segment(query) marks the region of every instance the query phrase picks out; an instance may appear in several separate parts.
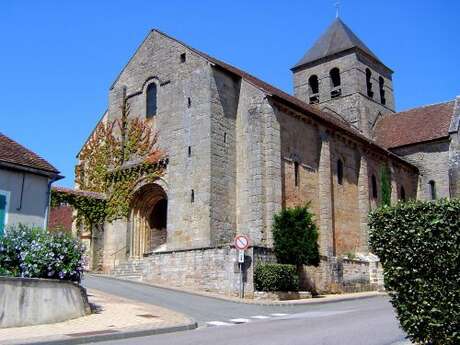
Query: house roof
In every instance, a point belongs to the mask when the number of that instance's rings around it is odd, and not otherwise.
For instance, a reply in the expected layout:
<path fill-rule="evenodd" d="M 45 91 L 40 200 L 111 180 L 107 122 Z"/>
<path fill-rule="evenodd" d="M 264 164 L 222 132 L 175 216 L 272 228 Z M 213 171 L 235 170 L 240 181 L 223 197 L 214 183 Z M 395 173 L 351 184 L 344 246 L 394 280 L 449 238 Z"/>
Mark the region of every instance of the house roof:
<path fill-rule="evenodd" d="M 25 169 L 25 168 L 38 170 L 47 174 L 51 174 L 55 175 L 60 174 L 58 170 L 43 158 L 18 143 L 0 132 L 0 163 L 5 163 L 13 166 L 17 168 Z"/>
<path fill-rule="evenodd" d="M 381 63 L 377 56 L 362 42 L 340 18 L 336 18 L 324 33 L 320 37 L 297 64 L 292 68 L 294 69 L 335 54 L 348 50 L 357 48 Z"/>
<path fill-rule="evenodd" d="M 454 105 L 455 101 L 449 101 L 447 102 L 424 106 L 408 110 L 394 114 L 388 114 L 378 121 L 375 128 L 375 139 L 377 143 L 388 149 L 423 142 L 444 138 L 449 136 L 449 128 L 454 111 Z"/>
<path fill-rule="evenodd" d="M 95 192 L 82 190 L 77 190 L 69 188 L 67 188 L 59 186 L 53 186 L 52 189 L 55 192 L 69 194 L 90 198 L 103 200 L 106 199 L 105 195 L 102 193 Z"/>

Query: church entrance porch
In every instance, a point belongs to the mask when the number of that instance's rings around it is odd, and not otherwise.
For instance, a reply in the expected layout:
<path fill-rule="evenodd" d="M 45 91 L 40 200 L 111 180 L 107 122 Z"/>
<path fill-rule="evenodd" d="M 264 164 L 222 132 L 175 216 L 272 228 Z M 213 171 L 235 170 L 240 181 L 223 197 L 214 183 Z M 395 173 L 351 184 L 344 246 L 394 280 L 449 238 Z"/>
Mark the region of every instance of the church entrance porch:
<path fill-rule="evenodd" d="M 133 199 L 130 219 L 129 244 L 129 251 L 130 257 L 142 257 L 146 254 L 151 253 L 160 249 L 164 246 L 167 240 L 167 197 L 166 193 L 162 187 L 154 183 L 143 185 L 136 193 Z"/>

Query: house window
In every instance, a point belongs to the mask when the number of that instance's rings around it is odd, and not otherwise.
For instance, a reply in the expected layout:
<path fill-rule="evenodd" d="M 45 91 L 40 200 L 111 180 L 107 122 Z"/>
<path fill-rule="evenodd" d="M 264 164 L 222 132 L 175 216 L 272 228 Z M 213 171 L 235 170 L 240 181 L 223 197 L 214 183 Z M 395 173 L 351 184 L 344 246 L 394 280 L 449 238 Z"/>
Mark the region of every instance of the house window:
<path fill-rule="evenodd" d="M 294 170 L 295 184 L 296 188 L 299 184 L 299 164 L 296 160 L 294 163 Z"/>
<path fill-rule="evenodd" d="M 337 162 L 337 181 L 339 185 L 342 185 L 343 183 L 343 173 L 344 175 L 343 168 L 343 163 L 341 159 L 340 158 Z"/>
<path fill-rule="evenodd" d="M 309 83 L 310 99 L 310 104 L 314 104 L 319 103 L 319 94 L 318 96 L 319 90 L 319 86 L 318 77 L 315 75 L 311 75 L 308 82 Z"/>
<path fill-rule="evenodd" d="M 377 199 L 378 195 L 377 188 L 377 180 L 374 174 L 373 176 L 372 174 L 371 179 L 372 194 L 372 198 L 375 199 Z"/>
<path fill-rule="evenodd" d="M 403 186 L 401 186 L 400 189 L 400 200 L 405 201 L 406 201 L 406 195 L 405 190 Z"/>
<path fill-rule="evenodd" d="M 147 89 L 146 104 L 147 104 L 146 111 L 146 116 L 147 118 L 151 118 L 156 115 L 157 111 L 157 87 L 155 83 L 152 83 L 148 85 Z"/>
<path fill-rule="evenodd" d="M 373 98 L 372 84 L 371 79 L 372 74 L 369 68 L 366 68 L 366 79 L 367 95 L 368 97 Z"/>
<path fill-rule="evenodd" d="M 0 191 L 0 235 L 1 237 L 4 233 L 6 224 L 7 224 L 8 209 L 9 196 L 9 192 L 6 192 Z"/>
<path fill-rule="evenodd" d="M 338 68 L 334 68 L 330 70 L 330 77 L 332 85 L 331 98 L 335 98 L 341 96 L 341 89 L 339 88 L 341 84 L 340 70 Z"/>
<path fill-rule="evenodd" d="M 181 63 L 185 63 L 186 59 L 186 53 L 183 53 L 180 55 L 180 59 Z"/>
<path fill-rule="evenodd" d="M 429 183 L 429 188 L 431 200 L 436 200 L 437 196 L 436 195 L 436 184 L 434 180 L 430 180 Z"/>
<path fill-rule="evenodd" d="M 380 96 L 381 104 L 385 105 L 386 103 L 385 93 L 384 86 L 384 80 L 380 75 L 379 80 L 379 86 Z"/>

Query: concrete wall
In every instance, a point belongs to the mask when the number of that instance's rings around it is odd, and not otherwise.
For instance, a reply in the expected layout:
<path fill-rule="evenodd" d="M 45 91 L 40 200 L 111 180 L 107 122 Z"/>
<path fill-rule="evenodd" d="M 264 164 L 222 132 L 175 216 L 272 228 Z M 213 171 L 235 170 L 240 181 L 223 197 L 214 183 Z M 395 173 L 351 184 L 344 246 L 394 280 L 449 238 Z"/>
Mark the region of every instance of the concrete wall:
<path fill-rule="evenodd" d="M 47 226 L 45 221 L 49 198 L 48 191 L 48 183 L 49 179 L 46 177 L 24 172 L 14 170 L 0 169 L 0 193 L 7 193 L 7 219 L 6 223 L 7 227 L 20 223 L 42 227 Z M 21 197 L 21 189 L 22 191 L 22 200 Z"/>
<path fill-rule="evenodd" d="M 59 322 L 83 316 L 90 313 L 90 309 L 85 290 L 75 283 L 47 279 L 15 278 L 0 277 L 0 328 L 17 327 Z"/>

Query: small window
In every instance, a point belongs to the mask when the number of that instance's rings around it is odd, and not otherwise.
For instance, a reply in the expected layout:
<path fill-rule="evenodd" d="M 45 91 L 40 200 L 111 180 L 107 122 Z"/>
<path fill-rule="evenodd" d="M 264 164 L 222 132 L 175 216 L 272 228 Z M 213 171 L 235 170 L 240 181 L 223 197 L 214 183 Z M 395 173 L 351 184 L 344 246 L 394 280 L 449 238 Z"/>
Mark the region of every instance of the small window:
<path fill-rule="evenodd" d="M 374 174 L 373 176 L 372 174 L 371 179 L 372 196 L 373 199 L 377 199 L 378 195 L 377 188 L 377 180 Z"/>
<path fill-rule="evenodd" d="M 191 98 L 189 97 L 188 96 L 187 102 L 188 108 L 190 108 L 192 104 Z"/>
<path fill-rule="evenodd" d="M 188 157 L 191 157 L 191 153 L 192 149 L 191 151 L 191 146 L 188 146 Z"/>
<path fill-rule="evenodd" d="M 225 131 L 224 133 L 223 140 L 225 144 L 227 141 L 227 134 Z"/>
<path fill-rule="evenodd" d="M 366 82 L 367 92 L 367 96 L 371 98 L 373 97 L 372 84 L 371 80 L 372 74 L 369 68 L 366 68 Z"/>
<path fill-rule="evenodd" d="M 430 180 L 429 183 L 430 194 L 431 200 L 436 200 L 437 196 L 436 193 L 436 184 L 434 180 Z"/>
<path fill-rule="evenodd" d="M 406 195 L 405 190 L 403 186 L 401 186 L 400 189 L 400 200 L 405 201 L 406 201 Z"/>
<path fill-rule="evenodd" d="M 379 80 L 379 88 L 381 104 L 385 105 L 386 103 L 385 93 L 384 86 L 384 80 L 380 75 Z"/>
<path fill-rule="evenodd" d="M 341 83 L 340 70 L 337 68 L 332 68 L 330 72 L 330 76 L 333 88 L 338 87 L 342 84 Z"/>
<path fill-rule="evenodd" d="M 337 162 L 337 181 L 339 185 L 342 185 L 343 183 L 343 173 L 344 175 L 343 167 L 343 163 L 341 159 L 340 158 Z"/>
<path fill-rule="evenodd" d="M 156 115 L 157 111 L 157 87 L 155 83 L 152 83 L 148 85 L 147 90 L 147 94 L 146 105 L 147 103 L 146 116 L 147 118 L 151 118 Z"/>
<path fill-rule="evenodd" d="M 193 188 L 191 191 L 191 203 L 194 203 L 195 199 L 195 194 Z"/>
<path fill-rule="evenodd" d="M 180 56 L 180 59 L 181 63 L 185 63 L 186 61 L 186 53 L 182 53 Z"/>
<path fill-rule="evenodd" d="M 294 163 L 294 170 L 295 184 L 296 188 L 299 184 L 299 164 L 296 160 Z"/>

